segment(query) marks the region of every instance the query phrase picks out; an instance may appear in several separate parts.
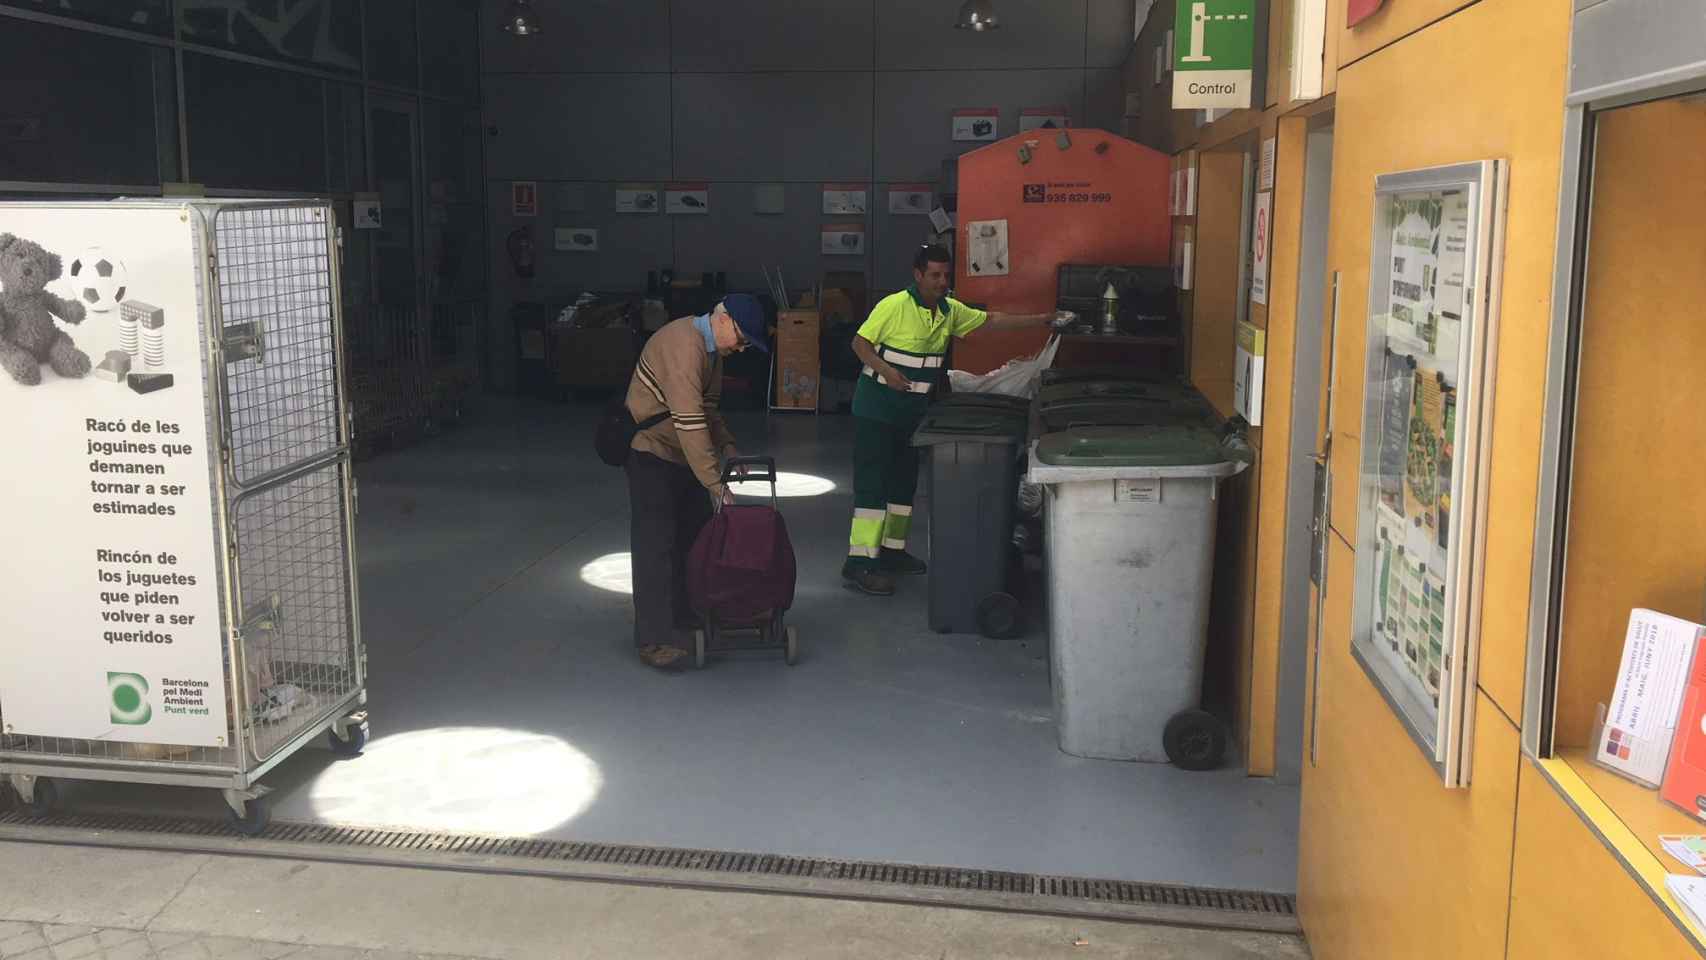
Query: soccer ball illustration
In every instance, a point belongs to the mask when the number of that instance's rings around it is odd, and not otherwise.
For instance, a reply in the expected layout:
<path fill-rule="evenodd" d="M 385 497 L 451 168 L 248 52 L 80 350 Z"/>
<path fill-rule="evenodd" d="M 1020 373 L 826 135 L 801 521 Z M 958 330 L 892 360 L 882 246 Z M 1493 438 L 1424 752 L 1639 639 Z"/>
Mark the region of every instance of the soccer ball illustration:
<path fill-rule="evenodd" d="M 88 248 L 71 261 L 66 273 L 67 280 L 75 292 L 75 296 L 90 310 L 97 313 L 106 313 L 116 309 L 126 296 L 127 272 L 122 262 L 97 246 Z"/>

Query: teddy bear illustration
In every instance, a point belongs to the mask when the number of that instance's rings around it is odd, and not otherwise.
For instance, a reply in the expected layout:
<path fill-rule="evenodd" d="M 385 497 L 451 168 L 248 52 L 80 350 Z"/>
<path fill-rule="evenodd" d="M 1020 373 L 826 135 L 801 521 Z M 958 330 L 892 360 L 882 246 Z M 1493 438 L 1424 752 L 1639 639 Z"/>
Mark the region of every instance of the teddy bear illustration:
<path fill-rule="evenodd" d="M 34 385 L 41 383 L 41 365 L 45 363 L 62 378 L 82 378 L 92 369 L 89 357 L 54 322 L 55 317 L 69 324 L 82 323 L 86 314 L 82 304 L 56 296 L 46 289 L 47 284 L 61 277 L 62 260 L 32 241 L 7 233 L 0 233 L 0 365 L 19 384 Z"/>

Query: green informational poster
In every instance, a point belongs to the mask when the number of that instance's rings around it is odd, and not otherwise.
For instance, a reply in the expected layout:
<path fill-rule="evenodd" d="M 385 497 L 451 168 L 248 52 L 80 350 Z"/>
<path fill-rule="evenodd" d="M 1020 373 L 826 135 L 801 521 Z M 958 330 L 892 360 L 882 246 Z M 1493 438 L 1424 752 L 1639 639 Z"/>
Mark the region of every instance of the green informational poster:
<path fill-rule="evenodd" d="M 1255 36 L 1255 0 L 1177 0 L 1174 59 L 1174 82 L 1172 104 L 1175 109 L 1226 109 L 1247 108 L 1252 105 L 1253 67 Z"/>

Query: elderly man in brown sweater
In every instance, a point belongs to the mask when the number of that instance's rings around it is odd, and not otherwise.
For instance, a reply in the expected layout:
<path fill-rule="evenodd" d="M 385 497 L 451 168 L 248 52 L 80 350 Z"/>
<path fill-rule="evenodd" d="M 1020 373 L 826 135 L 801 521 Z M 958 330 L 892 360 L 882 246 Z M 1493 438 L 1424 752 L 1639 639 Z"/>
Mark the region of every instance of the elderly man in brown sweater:
<path fill-rule="evenodd" d="M 719 411 L 724 357 L 751 347 L 769 352 L 767 326 L 761 306 L 753 297 L 734 293 L 707 315 L 674 320 L 651 337 L 641 354 L 626 395 L 626 406 L 637 424 L 667 412 L 667 418 L 636 435 L 626 465 L 631 505 L 631 556 L 636 646 L 643 662 L 667 670 L 687 655 L 675 632 L 692 628 L 694 621 L 685 590 L 686 555 L 712 512 L 713 500 L 732 504 L 734 496 L 721 481 L 722 461 L 735 455 L 735 441 Z"/>

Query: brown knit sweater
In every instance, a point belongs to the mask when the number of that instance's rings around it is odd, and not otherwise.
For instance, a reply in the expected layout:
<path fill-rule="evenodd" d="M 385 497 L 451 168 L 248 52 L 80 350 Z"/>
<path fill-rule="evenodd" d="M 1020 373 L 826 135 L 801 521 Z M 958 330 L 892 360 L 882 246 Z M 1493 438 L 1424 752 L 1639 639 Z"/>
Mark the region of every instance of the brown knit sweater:
<path fill-rule="evenodd" d="M 631 448 L 691 468 L 702 485 L 714 492 L 721 492 L 721 458 L 735 443 L 719 411 L 723 370 L 722 357 L 707 350 L 705 340 L 690 317 L 671 321 L 651 337 L 644 348 L 627 391 L 626 406 L 637 423 L 668 410 L 669 418 L 637 435 Z"/>

